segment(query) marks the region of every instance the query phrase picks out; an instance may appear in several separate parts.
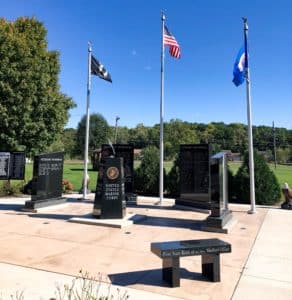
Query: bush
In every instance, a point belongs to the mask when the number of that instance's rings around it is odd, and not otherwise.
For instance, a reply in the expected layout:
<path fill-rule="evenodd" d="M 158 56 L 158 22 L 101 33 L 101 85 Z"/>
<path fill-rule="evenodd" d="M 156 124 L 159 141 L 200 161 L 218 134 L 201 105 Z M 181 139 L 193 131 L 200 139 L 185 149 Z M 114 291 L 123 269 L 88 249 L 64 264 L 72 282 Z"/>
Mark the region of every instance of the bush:
<path fill-rule="evenodd" d="M 70 193 L 72 192 L 74 187 L 73 186 L 73 185 L 69 180 L 65 179 L 62 181 L 63 191 L 63 193 Z"/>
<path fill-rule="evenodd" d="M 0 187 L 0 196 L 7 196 L 18 195 L 22 193 L 23 185 L 23 183 L 11 184 L 12 183 L 8 180 L 4 181 L 3 181 Z"/>
<path fill-rule="evenodd" d="M 262 205 L 272 205 L 276 203 L 281 197 L 280 186 L 274 173 L 270 170 L 268 165 L 265 161 L 263 157 L 256 152 L 254 152 L 254 162 L 255 184 L 255 193 L 256 203 Z M 245 153 L 244 160 L 242 165 L 239 169 L 234 179 L 234 186 L 237 202 L 246 203 L 250 203 L 250 188 L 249 165 L 249 157 L 248 153 Z"/>
<path fill-rule="evenodd" d="M 178 197 L 180 193 L 180 183 L 179 164 L 179 157 L 177 157 L 174 161 L 174 163 L 169 173 L 167 174 L 166 179 L 165 186 L 168 194 L 172 197 Z"/>
<path fill-rule="evenodd" d="M 150 195 L 157 194 L 159 190 L 159 150 L 154 146 L 147 146 L 143 151 L 140 167 L 136 171 L 134 177 L 134 183 L 136 192 Z"/>

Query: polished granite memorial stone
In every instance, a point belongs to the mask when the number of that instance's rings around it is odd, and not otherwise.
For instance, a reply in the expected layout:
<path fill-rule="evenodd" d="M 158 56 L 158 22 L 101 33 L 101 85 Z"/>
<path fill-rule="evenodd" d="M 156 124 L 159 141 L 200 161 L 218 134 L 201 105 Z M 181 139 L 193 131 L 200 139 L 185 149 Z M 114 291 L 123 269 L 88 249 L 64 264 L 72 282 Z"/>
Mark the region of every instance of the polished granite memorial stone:
<path fill-rule="evenodd" d="M 93 213 L 93 216 L 103 219 L 121 219 L 125 217 L 126 213 L 125 188 L 124 179 L 123 158 L 113 157 L 107 157 L 100 164 L 99 178 L 97 182 Z"/>
<path fill-rule="evenodd" d="M 210 179 L 211 177 L 211 214 L 207 217 L 206 222 L 203 229 L 208 231 L 225 232 L 224 227 L 232 218 L 232 214 L 228 207 L 228 181 L 227 158 L 225 152 L 219 152 L 211 157 L 210 166 L 211 174 Z"/>
<path fill-rule="evenodd" d="M 9 178 L 9 173 L 10 157 L 10 153 L 8 152 L 0 152 L 0 180 L 8 180 Z"/>
<path fill-rule="evenodd" d="M 188 145 L 180 145 L 179 163 L 180 185 L 180 195 L 176 202 L 177 205 L 184 205 L 193 207 L 198 208 L 206 209 L 210 209 L 209 184 L 209 179 L 210 171 L 209 167 L 210 153 L 210 144 L 190 144 Z"/>
<path fill-rule="evenodd" d="M 31 201 L 26 201 L 25 205 L 25 209 L 29 209 L 33 210 L 39 208 L 62 203 L 66 201 L 62 196 L 63 188 L 62 184 L 63 174 L 64 152 L 55 152 L 53 153 L 41 154 L 34 157 L 32 188 Z"/>
<path fill-rule="evenodd" d="M 134 189 L 134 149 L 133 145 L 127 144 L 115 144 L 111 146 L 111 145 L 107 144 L 103 144 L 101 150 L 101 162 L 106 158 L 111 156 L 124 158 L 123 159 L 123 163 L 125 183 L 125 195 L 126 201 L 136 202 L 137 198 L 137 195 L 133 193 Z"/>
<path fill-rule="evenodd" d="M 0 152 L 0 180 L 11 180 L 9 179 L 16 180 L 24 180 L 25 174 L 25 152 L 21 151 L 17 151 L 19 152 Z"/>

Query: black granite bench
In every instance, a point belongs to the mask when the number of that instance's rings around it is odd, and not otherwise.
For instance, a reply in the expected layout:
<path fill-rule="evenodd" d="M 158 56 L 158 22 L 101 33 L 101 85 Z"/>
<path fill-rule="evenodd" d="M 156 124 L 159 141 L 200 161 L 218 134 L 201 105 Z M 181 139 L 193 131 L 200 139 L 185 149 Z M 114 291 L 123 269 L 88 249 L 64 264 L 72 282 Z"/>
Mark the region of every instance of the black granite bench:
<path fill-rule="evenodd" d="M 211 281 L 216 282 L 220 281 L 220 253 L 227 253 L 231 252 L 231 244 L 215 238 L 213 239 L 203 239 L 193 240 L 177 241 L 161 242 L 151 243 L 151 251 L 162 259 L 162 278 L 166 281 L 173 287 L 180 287 L 180 263 L 179 261 L 180 257 L 202 255 L 202 275 L 206 277 Z"/>

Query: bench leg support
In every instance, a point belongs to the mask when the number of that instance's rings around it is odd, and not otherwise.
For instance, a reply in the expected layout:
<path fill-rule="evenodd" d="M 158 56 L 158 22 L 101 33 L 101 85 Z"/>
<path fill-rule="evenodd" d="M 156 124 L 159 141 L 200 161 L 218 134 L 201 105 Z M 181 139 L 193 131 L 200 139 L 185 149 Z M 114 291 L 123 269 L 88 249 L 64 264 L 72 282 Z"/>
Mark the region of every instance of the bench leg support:
<path fill-rule="evenodd" d="M 162 262 L 162 276 L 163 280 L 168 282 L 172 287 L 179 287 L 180 285 L 180 266 L 179 257 L 175 258 L 164 258 Z"/>
<path fill-rule="evenodd" d="M 220 280 L 220 254 L 206 254 L 202 255 L 202 272 L 203 276 L 207 277 L 210 281 L 217 282 L 221 281 Z"/>

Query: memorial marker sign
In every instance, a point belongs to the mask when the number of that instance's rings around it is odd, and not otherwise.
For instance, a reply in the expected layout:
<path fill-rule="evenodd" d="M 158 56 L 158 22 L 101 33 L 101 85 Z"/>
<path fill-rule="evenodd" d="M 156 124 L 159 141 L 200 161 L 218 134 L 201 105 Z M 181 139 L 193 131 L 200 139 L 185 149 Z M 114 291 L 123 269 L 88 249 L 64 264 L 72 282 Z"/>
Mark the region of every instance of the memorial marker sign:
<path fill-rule="evenodd" d="M 219 152 L 211 157 L 210 166 L 211 174 L 210 179 L 211 177 L 211 215 L 207 217 L 206 222 L 206 226 L 204 226 L 204 230 L 220 232 L 227 233 L 227 231 L 223 228 L 232 217 L 232 213 L 228 208 L 228 181 L 227 158 L 225 152 Z"/>
<path fill-rule="evenodd" d="M 34 157 L 32 189 L 31 201 L 27 201 L 24 206 L 29 209 L 33 209 L 47 206 L 62 203 L 66 200 L 61 198 L 63 189 L 62 185 L 63 173 L 64 152 L 54 152 L 56 153 L 41 154 Z"/>
<path fill-rule="evenodd" d="M 133 194 L 134 186 L 134 149 L 133 145 L 125 144 L 114 144 L 113 146 L 115 153 L 114 155 L 113 150 L 111 146 L 107 144 L 103 144 L 102 146 L 101 155 L 101 161 L 108 157 L 112 156 L 124 158 L 123 159 L 124 176 L 125 180 L 125 188 L 126 200 L 130 199 L 135 201 L 137 196 Z"/>
<path fill-rule="evenodd" d="M 1 152 L 0 155 L 0 179 L 4 179 L 5 180 L 9 179 L 9 173 L 10 157 L 10 153 L 8 152 Z"/>
<path fill-rule="evenodd" d="M 122 219 L 125 215 L 126 211 L 125 194 L 124 176 L 123 163 L 123 158 L 117 158 L 109 157 L 104 159 L 103 163 L 100 166 L 99 178 L 97 184 L 94 206 L 93 215 L 102 219 Z"/>
<path fill-rule="evenodd" d="M 189 144 L 187 145 L 180 145 L 179 163 L 180 183 L 180 195 L 179 199 L 176 199 L 176 204 L 187 205 L 199 208 L 210 209 L 210 200 L 209 193 L 210 189 L 209 185 L 210 181 L 210 144 Z"/>
<path fill-rule="evenodd" d="M 13 179 L 14 180 L 24 180 L 25 176 L 25 152 L 20 151 L 18 152 L 0 152 L 0 179 L 7 180 Z"/>

